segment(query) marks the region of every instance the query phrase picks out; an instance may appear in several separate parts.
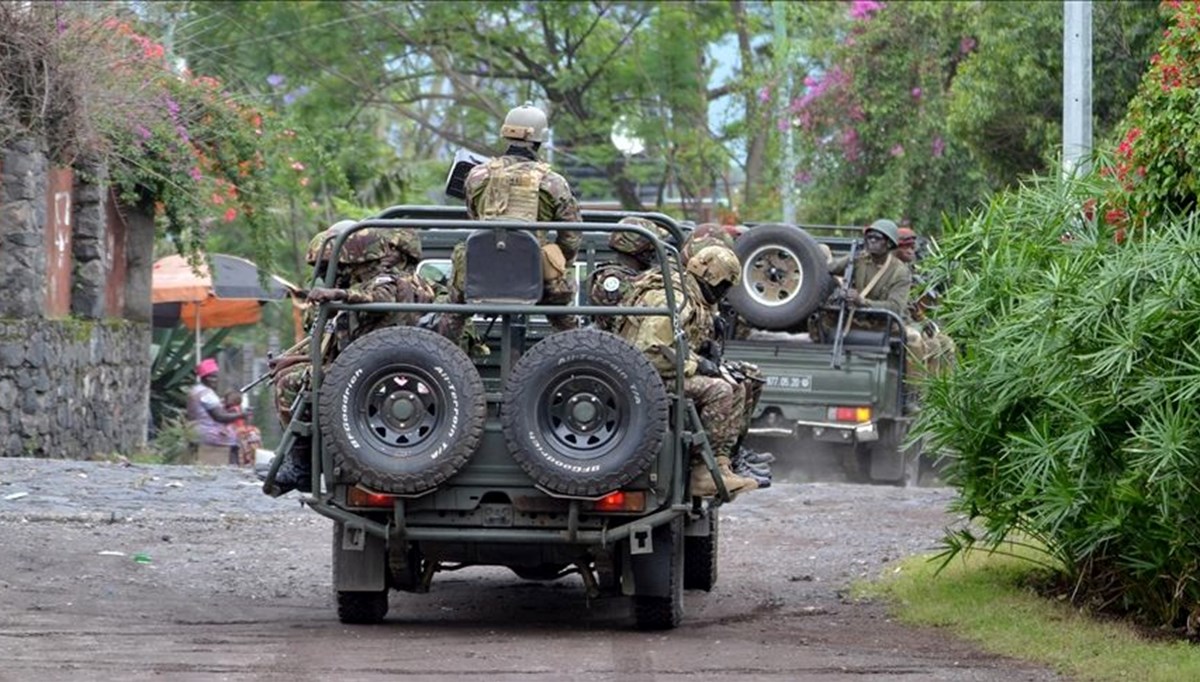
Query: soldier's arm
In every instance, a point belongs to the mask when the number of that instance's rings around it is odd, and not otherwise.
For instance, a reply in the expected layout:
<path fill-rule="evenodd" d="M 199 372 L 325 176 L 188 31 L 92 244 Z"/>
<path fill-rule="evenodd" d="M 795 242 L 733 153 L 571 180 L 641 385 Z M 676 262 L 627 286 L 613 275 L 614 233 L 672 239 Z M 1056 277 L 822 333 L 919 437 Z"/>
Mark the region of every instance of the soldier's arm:
<path fill-rule="evenodd" d="M 829 264 L 829 272 L 832 274 L 839 275 L 843 274 L 849 262 L 849 256 L 841 256 L 833 259 Z"/>
<path fill-rule="evenodd" d="M 582 222 L 580 208 L 565 179 L 556 173 L 551 173 L 544 178 L 540 190 L 543 196 L 539 202 L 539 221 L 574 222 Z M 568 262 L 572 262 L 576 256 L 582 241 L 582 235 L 579 231 L 557 230 L 555 243 L 559 246 Z"/>
<path fill-rule="evenodd" d="M 471 170 L 464 182 L 464 193 L 468 220 L 475 220 L 479 219 L 477 207 L 480 198 L 486 185 L 488 175 L 485 165 L 479 165 Z"/>
<path fill-rule="evenodd" d="M 348 289 L 344 300 L 348 303 L 364 303 L 395 302 L 397 298 L 398 281 L 396 276 L 391 274 L 383 274 L 375 277 L 370 281 L 362 284 L 356 285 Z"/>

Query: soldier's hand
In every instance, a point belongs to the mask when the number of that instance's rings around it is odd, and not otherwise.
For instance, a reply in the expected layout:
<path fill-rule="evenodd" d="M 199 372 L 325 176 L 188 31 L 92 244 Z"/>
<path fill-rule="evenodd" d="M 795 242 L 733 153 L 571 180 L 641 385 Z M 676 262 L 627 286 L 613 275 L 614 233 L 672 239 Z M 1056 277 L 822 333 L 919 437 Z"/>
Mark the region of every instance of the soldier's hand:
<path fill-rule="evenodd" d="M 343 289 L 338 289 L 319 287 L 311 289 L 308 293 L 307 301 L 311 303 L 321 303 L 339 300 L 346 298 L 346 293 Z"/>
<path fill-rule="evenodd" d="M 852 305 L 859 306 L 866 306 L 866 300 L 855 288 L 848 288 L 845 295 L 846 301 Z"/>
<path fill-rule="evenodd" d="M 697 373 L 703 376 L 715 377 L 719 377 L 722 375 L 720 366 L 708 358 L 700 357 L 697 363 Z"/>

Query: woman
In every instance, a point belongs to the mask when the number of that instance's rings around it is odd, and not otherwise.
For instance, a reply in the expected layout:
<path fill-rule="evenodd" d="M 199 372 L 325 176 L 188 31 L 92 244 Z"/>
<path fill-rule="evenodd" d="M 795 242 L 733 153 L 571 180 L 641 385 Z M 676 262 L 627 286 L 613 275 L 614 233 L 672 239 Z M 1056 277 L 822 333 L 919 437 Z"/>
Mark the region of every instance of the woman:
<path fill-rule="evenodd" d="M 200 448 L 218 448 L 226 451 L 228 464 L 238 465 L 237 434 L 232 425 L 240 418 L 240 414 L 227 410 L 216 390 L 219 377 L 219 368 L 214 358 L 206 358 L 196 368 L 198 382 L 190 389 L 187 404 L 187 415 L 196 432 Z M 206 459 L 201 455 L 202 462 Z"/>

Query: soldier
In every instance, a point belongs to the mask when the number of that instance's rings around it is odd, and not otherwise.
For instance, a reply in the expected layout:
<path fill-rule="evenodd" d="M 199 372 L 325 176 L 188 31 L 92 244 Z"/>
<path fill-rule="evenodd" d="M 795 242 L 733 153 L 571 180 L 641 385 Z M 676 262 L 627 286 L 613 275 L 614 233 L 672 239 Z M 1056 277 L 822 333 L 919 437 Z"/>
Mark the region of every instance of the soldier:
<path fill-rule="evenodd" d="M 631 232 L 612 232 L 609 239 L 609 245 L 615 253 L 616 261 L 600 264 L 590 276 L 588 287 L 588 301 L 590 305 L 605 306 L 618 306 L 628 297 L 634 280 L 649 270 L 656 259 L 655 243 L 641 234 Z M 629 216 L 621 219 L 618 224 L 635 225 L 656 232 L 664 239 L 668 236 L 666 232 L 647 219 Z M 610 315 L 598 315 L 593 317 L 593 322 L 597 328 L 610 332 L 615 331 L 618 318 Z"/>
<path fill-rule="evenodd" d="M 538 160 L 538 152 L 545 137 L 548 119 L 542 110 L 527 103 L 509 111 L 501 128 L 501 136 L 509 144 L 503 155 L 473 168 L 463 183 L 468 215 L 471 220 L 500 220 L 538 222 L 581 222 L 580 210 L 567 181 L 547 164 Z M 579 231 L 557 231 L 553 244 L 549 242 L 545 231 L 536 232 L 542 245 L 544 287 L 540 305 L 569 305 L 575 295 L 574 261 L 582 239 Z M 465 244 L 458 244 L 452 254 L 453 274 L 450 300 L 461 304 L 465 299 Z M 463 315 L 444 315 L 442 323 L 443 334 L 458 341 L 466 321 Z M 574 328 L 579 324 L 573 316 L 553 315 L 547 317 L 553 328 L 560 331 Z"/>
<path fill-rule="evenodd" d="M 339 300 L 349 303 L 431 303 L 435 296 L 433 286 L 415 271 L 422 254 L 419 237 L 414 230 L 369 228 L 354 232 L 344 242 L 338 259 L 340 288 L 315 287 L 309 291 L 308 300 L 312 304 Z M 415 312 L 359 313 L 342 312 L 332 324 L 332 344 L 326 347 L 325 361 L 329 362 L 352 341 L 374 330 L 394 325 L 416 325 L 421 314 Z M 281 494 L 297 488 L 304 489 L 311 486 L 311 437 L 297 437 L 276 475 L 275 482 Z M 288 406 L 286 417 L 290 421 L 290 406 L 309 379 L 307 358 L 288 372 L 285 385 L 282 378 L 276 382 L 277 398 L 281 419 L 285 417 L 284 403 Z"/>
<path fill-rule="evenodd" d="M 927 310 L 936 305 L 936 293 L 930 287 L 922 291 L 910 302 L 908 310 L 911 325 L 908 330 L 909 339 L 915 334 L 920 334 L 924 352 L 923 363 L 925 370 L 932 374 L 936 374 L 953 365 L 957 350 L 956 345 L 952 339 L 940 329 L 939 325 L 927 316 Z M 907 227 L 901 227 L 899 231 L 899 247 L 896 252 L 897 257 L 913 268 L 917 260 L 916 248 L 918 236 L 913 230 Z M 914 281 L 919 284 L 924 284 L 919 274 L 914 274 Z"/>
<path fill-rule="evenodd" d="M 742 395 L 743 412 L 737 440 L 731 451 L 732 468 L 737 474 L 754 479 L 760 488 L 769 487 L 772 478 L 768 464 L 775 459 L 770 453 L 758 452 L 744 446 L 743 442 L 750 426 L 754 410 L 761 398 L 764 379 L 757 365 L 748 362 L 727 363 L 722 360 L 724 342 L 731 336 L 730 323 L 731 319 L 734 338 L 745 338 L 737 333 L 742 330 L 749 331 L 749 325 L 722 302 L 710 307 L 714 325 L 714 336 L 701 344 L 700 353 L 722 366 L 724 375 Z M 742 232 L 729 226 L 723 226 L 712 223 L 705 223 L 696 227 L 681 250 L 685 263 L 692 256 L 707 247 L 717 245 L 733 251 L 735 240 Z"/>
<path fill-rule="evenodd" d="M 683 278 L 683 291 L 674 289 L 682 328 L 688 342 L 687 355 L 683 362 L 684 390 L 687 397 L 694 401 L 711 444 L 725 488 L 732 494 L 752 490 L 758 487 L 755 480 L 734 474 L 731 467 L 731 454 L 741 428 L 745 394 L 723 375 L 719 364 L 697 353 L 702 343 L 712 339 L 714 333 L 712 309 L 739 278 L 740 265 L 735 254 L 725 246 L 715 245 L 697 251 L 688 261 Z M 645 353 L 666 381 L 674 381 L 676 370 L 673 327 L 670 319 L 660 316 L 627 316 L 619 319 L 617 332 Z M 661 272 L 652 271 L 635 280 L 627 305 L 658 307 L 666 305 L 666 290 Z M 690 478 L 690 489 L 695 496 L 714 496 L 717 491 L 714 479 L 702 462 L 693 456 Z"/>
<path fill-rule="evenodd" d="M 911 273 L 906 264 L 892 252 L 899 247 L 899 229 L 893 221 L 881 218 L 864 229 L 865 252 L 858 255 L 853 271 L 853 280 L 845 294 L 847 302 L 858 309 L 878 309 L 891 311 L 903 319 L 906 314 L 912 281 Z M 832 274 L 842 275 L 849 264 L 849 256 L 834 258 L 829 267 Z M 855 320 L 855 326 L 878 328 L 882 324 L 876 320 Z"/>

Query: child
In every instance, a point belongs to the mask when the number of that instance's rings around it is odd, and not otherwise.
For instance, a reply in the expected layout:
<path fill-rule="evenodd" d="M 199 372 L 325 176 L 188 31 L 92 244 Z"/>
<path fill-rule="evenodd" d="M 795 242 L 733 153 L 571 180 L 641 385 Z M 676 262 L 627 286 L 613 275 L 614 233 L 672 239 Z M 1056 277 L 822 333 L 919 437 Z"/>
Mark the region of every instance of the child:
<path fill-rule="evenodd" d="M 227 411 L 237 414 L 239 418 L 230 424 L 237 437 L 237 450 L 236 461 L 231 461 L 231 464 L 250 467 L 254 467 L 256 450 L 262 445 L 261 434 L 258 428 L 247 423 L 242 406 L 243 396 L 239 390 L 229 390 L 224 397 L 224 406 Z"/>

